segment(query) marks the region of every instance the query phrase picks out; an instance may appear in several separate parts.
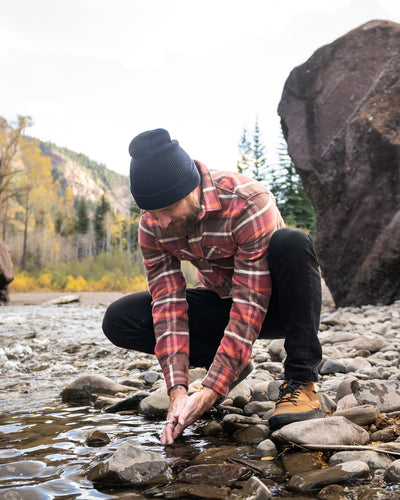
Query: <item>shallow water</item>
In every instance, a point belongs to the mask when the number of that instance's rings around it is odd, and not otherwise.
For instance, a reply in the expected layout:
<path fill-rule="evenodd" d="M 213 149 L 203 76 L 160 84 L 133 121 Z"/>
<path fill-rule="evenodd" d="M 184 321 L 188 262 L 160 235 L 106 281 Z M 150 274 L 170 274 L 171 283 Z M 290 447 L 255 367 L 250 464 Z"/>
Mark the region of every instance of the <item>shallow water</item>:
<path fill-rule="evenodd" d="M 62 402 L 59 396 L 62 389 L 80 375 L 92 373 L 105 375 L 119 382 L 127 379 L 140 377 L 140 370 L 130 367 L 138 361 L 146 361 L 151 369 L 159 369 L 155 356 L 139 355 L 112 346 L 102 333 L 101 323 L 105 307 L 69 306 L 11 306 L 0 308 L 0 498 L 8 500 L 27 499 L 90 499 L 123 498 L 128 491 L 100 490 L 84 477 L 85 469 L 95 456 L 115 448 L 126 438 L 135 438 L 140 445 L 162 454 L 173 461 L 175 457 L 193 457 L 212 443 L 189 431 L 185 432 L 185 441 L 165 449 L 160 444 L 160 437 L 163 427 L 161 422 L 148 420 L 138 415 L 119 415 L 104 413 L 90 406 L 72 406 Z M 112 441 L 106 448 L 92 447 L 85 444 L 87 435 L 94 429 L 105 431 Z M 134 495 L 131 489 L 129 498 L 144 498 Z"/>

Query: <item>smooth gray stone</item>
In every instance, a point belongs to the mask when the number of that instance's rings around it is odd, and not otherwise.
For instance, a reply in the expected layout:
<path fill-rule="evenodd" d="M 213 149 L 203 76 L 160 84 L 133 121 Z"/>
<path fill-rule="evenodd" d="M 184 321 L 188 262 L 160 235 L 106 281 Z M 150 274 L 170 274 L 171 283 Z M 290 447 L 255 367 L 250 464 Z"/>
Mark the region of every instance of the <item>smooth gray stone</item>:
<path fill-rule="evenodd" d="M 374 423 L 380 414 L 380 412 L 378 408 L 372 405 L 363 405 L 351 408 L 343 409 L 335 411 L 331 416 L 342 416 L 346 418 L 352 422 L 358 425 L 363 426 L 368 425 Z"/>
<path fill-rule="evenodd" d="M 329 460 L 329 465 L 333 466 L 334 465 L 351 461 L 359 461 L 363 462 L 367 464 L 370 470 L 385 469 L 392 464 L 393 460 L 386 455 L 372 450 L 368 451 L 363 450 L 359 451 L 340 451 L 332 455 Z"/>
<path fill-rule="evenodd" d="M 124 442 L 116 451 L 99 462 L 90 469 L 87 474 L 87 478 L 94 483 L 109 484 L 125 484 L 144 485 L 162 483 L 167 482 L 172 479 L 172 474 L 165 459 L 159 454 L 145 449 L 136 445 L 136 441 L 133 439 Z"/>
<path fill-rule="evenodd" d="M 271 437 L 274 440 L 281 440 L 298 444 L 332 444 L 339 445 L 360 444 L 365 445 L 369 440 L 369 435 L 367 431 L 343 417 L 331 417 L 306 420 L 289 424 L 274 432 Z"/>

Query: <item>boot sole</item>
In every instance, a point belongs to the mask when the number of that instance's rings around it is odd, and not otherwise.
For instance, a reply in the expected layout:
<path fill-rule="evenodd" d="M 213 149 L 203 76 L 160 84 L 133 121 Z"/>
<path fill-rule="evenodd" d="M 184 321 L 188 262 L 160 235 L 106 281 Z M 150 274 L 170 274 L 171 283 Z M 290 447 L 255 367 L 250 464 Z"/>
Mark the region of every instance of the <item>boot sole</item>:
<path fill-rule="evenodd" d="M 309 420 L 317 418 L 322 418 L 324 415 L 321 409 L 299 413 L 290 413 L 273 416 L 270 418 L 268 423 L 271 431 L 274 431 L 288 424 L 305 420 Z"/>

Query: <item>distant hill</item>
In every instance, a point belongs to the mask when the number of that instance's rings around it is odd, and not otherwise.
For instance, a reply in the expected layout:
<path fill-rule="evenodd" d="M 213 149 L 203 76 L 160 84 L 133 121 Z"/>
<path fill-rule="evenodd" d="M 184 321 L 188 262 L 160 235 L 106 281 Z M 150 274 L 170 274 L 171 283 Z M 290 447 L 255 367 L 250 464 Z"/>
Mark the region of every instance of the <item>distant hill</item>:
<path fill-rule="evenodd" d="M 91 207 L 95 206 L 104 195 L 111 205 L 113 211 L 117 212 L 124 216 L 128 216 L 129 212 L 129 208 L 133 200 L 129 187 L 129 177 L 119 174 L 92 160 L 82 153 L 77 153 L 66 148 L 60 147 L 50 142 L 45 142 L 39 141 L 42 154 L 51 157 L 52 171 L 53 179 L 58 181 L 63 191 L 68 187 L 70 187 L 75 198 L 85 197 Z"/>

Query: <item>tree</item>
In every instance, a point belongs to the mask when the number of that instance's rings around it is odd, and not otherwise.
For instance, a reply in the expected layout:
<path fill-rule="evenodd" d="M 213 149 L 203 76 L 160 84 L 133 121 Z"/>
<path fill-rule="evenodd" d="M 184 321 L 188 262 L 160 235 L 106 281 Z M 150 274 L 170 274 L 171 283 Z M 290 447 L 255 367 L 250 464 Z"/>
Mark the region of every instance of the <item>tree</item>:
<path fill-rule="evenodd" d="M 239 146 L 239 152 L 240 158 L 237 163 L 237 169 L 239 173 L 246 174 L 249 172 L 251 166 L 250 159 L 251 150 L 251 146 L 250 142 L 248 138 L 248 133 L 246 128 L 243 128 L 241 139 Z"/>
<path fill-rule="evenodd" d="M 107 250 L 108 244 L 108 236 L 106 224 L 107 220 L 107 215 L 111 208 L 110 203 L 106 200 L 104 195 L 103 195 L 98 205 L 96 206 L 94 218 L 95 244 L 95 254 L 97 255 L 101 252 Z"/>
<path fill-rule="evenodd" d="M 280 143 L 278 149 L 278 168 L 273 169 L 271 177 L 271 190 L 274 194 L 277 200 L 278 207 L 284 219 L 288 225 L 304 228 L 310 232 L 311 236 L 315 236 L 316 228 L 316 219 L 313 207 L 305 192 L 299 176 L 296 172 L 294 164 L 288 153 L 285 140 L 281 137 Z"/>
<path fill-rule="evenodd" d="M 77 215 L 76 226 L 75 228 L 77 233 L 84 235 L 89 231 L 90 221 L 88 213 L 88 205 L 86 199 L 83 197 L 81 197 L 78 202 L 77 211 Z"/>
<path fill-rule="evenodd" d="M 23 245 L 21 260 L 20 264 L 22 269 L 26 269 L 27 257 L 27 250 L 29 227 L 30 219 L 34 223 L 37 229 L 41 229 L 44 235 L 47 226 L 51 220 L 49 207 L 55 202 L 56 196 L 53 187 L 53 181 L 51 173 L 51 161 L 49 157 L 43 156 L 37 142 L 38 141 L 23 139 L 21 151 L 21 157 L 23 164 L 23 168 L 20 172 L 15 182 L 17 199 L 23 207 L 24 211 L 24 222 Z M 38 258 L 41 259 L 41 247 L 44 243 L 43 239 L 39 239 L 39 243 L 37 253 Z"/>
<path fill-rule="evenodd" d="M 10 198 L 16 194 L 13 182 L 14 176 L 20 172 L 22 168 L 20 157 L 21 149 L 21 144 L 23 140 L 23 133 L 26 128 L 32 125 L 32 121 L 31 117 L 27 116 L 18 115 L 16 124 L 14 129 L 4 118 L 0 117 L 0 214 L 2 225 L 2 233 L 3 239 L 5 239 L 8 216 L 8 207 Z"/>
<path fill-rule="evenodd" d="M 252 172 L 252 177 L 256 180 L 260 182 L 265 182 L 266 178 L 265 165 L 266 167 L 265 148 L 261 139 L 261 134 L 259 126 L 258 117 L 255 123 L 253 135 L 252 152 L 253 161 Z"/>
<path fill-rule="evenodd" d="M 267 177 L 266 168 L 265 146 L 262 143 L 261 134 L 258 119 L 256 119 L 251 142 L 248 137 L 248 132 L 246 128 L 243 128 L 241 140 L 239 146 L 238 145 L 240 158 L 237 163 L 237 168 L 238 172 L 249 176 L 260 182 L 265 182 Z"/>

